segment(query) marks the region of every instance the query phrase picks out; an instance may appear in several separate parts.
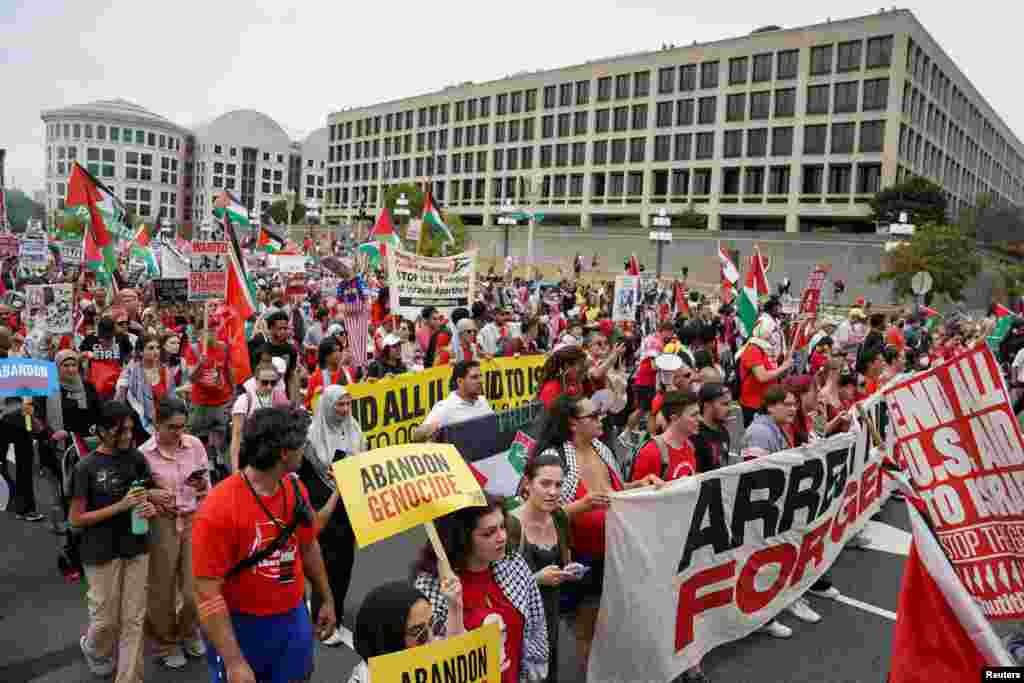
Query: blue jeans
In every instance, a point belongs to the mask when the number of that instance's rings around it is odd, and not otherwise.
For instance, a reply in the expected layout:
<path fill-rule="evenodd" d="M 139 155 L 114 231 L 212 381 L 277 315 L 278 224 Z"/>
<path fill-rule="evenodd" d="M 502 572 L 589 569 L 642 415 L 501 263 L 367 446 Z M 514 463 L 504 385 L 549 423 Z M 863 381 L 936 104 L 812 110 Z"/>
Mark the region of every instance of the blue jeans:
<path fill-rule="evenodd" d="M 258 616 L 236 613 L 231 614 L 232 625 L 242 654 L 253 671 L 258 683 L 289 683 L 308 680 L 312 676 L 314 651 L 312 621 L 303 600 L 299 606 L 288 612 L 276 615 Z M 211 674 L 211 683 L 225 683 L 227 679 L 224 662 L 204 633 L 207 649 L 207 658 Z"/>

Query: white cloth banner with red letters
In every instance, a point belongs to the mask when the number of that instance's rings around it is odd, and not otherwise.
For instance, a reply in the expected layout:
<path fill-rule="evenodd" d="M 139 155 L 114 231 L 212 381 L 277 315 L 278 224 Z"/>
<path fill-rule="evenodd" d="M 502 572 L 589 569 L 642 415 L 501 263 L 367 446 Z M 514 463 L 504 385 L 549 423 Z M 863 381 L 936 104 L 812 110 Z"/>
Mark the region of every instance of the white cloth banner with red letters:
<path fill-rule="evenodd" d="M 868 429 L 862 429 L 671 483 L 660 491 L 640 490 L 615 494 L 607 515 L 605 580 L 597 631 L 590 658 L 588 681 L 670 681 L 697 663 L 714 647 L 749 635 L 802 595 L 832 564 L 845 544 L 879 509 L 883 499 L 882 453 L 869 445 Z M 876 393 L 864 405 L 884 434 L 887 422 L 886 406 Z"/>

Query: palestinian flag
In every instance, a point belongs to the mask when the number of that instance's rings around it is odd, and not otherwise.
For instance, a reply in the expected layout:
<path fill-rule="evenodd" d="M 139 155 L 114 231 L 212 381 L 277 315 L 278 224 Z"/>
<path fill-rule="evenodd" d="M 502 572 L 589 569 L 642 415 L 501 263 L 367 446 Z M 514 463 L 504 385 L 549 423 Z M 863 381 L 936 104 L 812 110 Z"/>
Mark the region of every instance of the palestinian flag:
<path fill-rule="evenodd" d="M 639 262 L 637 257 L 635 253 L 632 253 L 626 265 L 627 270 L 627 274 L 633 276 L 640 276 L 640 271 Z"/>
<path fill-rule="evenodd" d="M 943 549 L 918 506 L 924 507 L 922 500 L 908 497 L 907 509 L 911 522 L 913 542 L 905 564 L 893 636 L 889 683 L 930 683 L 934 681 L 962 681 L 983 680 L 981 671 L 984 666 L 1016 666 L 1015 662 L 953 569 Z"/>
<path fill-rule="evenodd" d="M 225 213 L 229 216 L 232 223 L 238 225 L 249 227 L 250 223 L 247 209 L 235 198 L 233 194 L 227 191 L 223 191 L 216 199 L 214 205 L 214 215 L 219 218 L 223 218 Z"/>
<path fill-rule="evenodd" d="M 150 245 L 151 237 L 148 226 L 142 223 L 131 245 L 131 255 L 144 263 L 146 267 L 147 274 L 152 277 L 159 277 L 161 273 L 154 251 Z"/>
<path fill-rule="evenodd" d="M 131 234 L 126 221 L 127 209 L 108 188 L 85 170 L 79 163 L 75 161 L 69 181 L 65 205 L 69 209 L 73 209 L 75 214 L 88 224 L 86 246 L 91 237 L 95 251 L 101 256 L 106 271 L 112 274 L 117 268 L 116 242 L 118 234 Z"/>
<path fill-rule="evenodd" d="M 720 263 L 720 274 L 722 297 L 723 302 L 727 304 L 731 303 L 734 297 L 735 286 L 739 279 L 739 273 L 735 265 L 729 255 L 719 241 L 718 246 L 718 252 Z"/>
<path fill-rule="evenodd" d="M 992 310 L 993 315 L 997 318 L 1001 318 L 1012 315 L 1012 311 L 1001 304 L 995 303 Z"/>
<path fill-rule="evenodd" d="M 769 296 L 770 292 L 766 275 L 768 268 L 767 262 L 761 254 L 757 245 L 754 245 L 753 252 L 750 259 L 750 266 L 747 272 L 745 287 L 754 290 L 757 297 Z"/>
<path fill-rule="evenodd" d="M 448 243 L 454 243 L 454 238 L 449 228 L 445 223 L 442 218 L 439 210 L 434 206 L 429 189 L 426 194 L 422 212 L 422 218 L 423 224 L 431 229 L 432 233 L 440 233 Z"/>
<path fill-rule="evenodd" d="M 749 339 L 752 335 L 756 323 L 758 318 L 758 310 L 757 295 L 755 290 L 748 285 L 739 289 L 738 295 L 736 299 L 737 319 L 740 330 L 744 337 Z"/>
<path fill-rule="evenodd" d="M 371 231 L 368 237 L 370 241 L 376 241 L 379 246 L 380 256 L 387 256 L 387 248 L 389 245 L 393 248 L 400 248 L 401 244 L 400 239 L 395 230 L 388 207 L 383 207 L 374 227 Z"/>
<path fill-rule="evenodd" d="M 267 227 L 261 227 L 256 247 L 256 251 L 262 251 L 268 253 L 276 253 L 281 251 L 285 245 L 285 240 L 272 232 Z"/>
<path fill-rule="evenodd" d="M 246 272 L 244 258 L 231 218 L 231 212 L 222 212 L 222 219 L 228 243 L 228 279 L 226 301 L 228 305 L 243 323 L 254 315 L 258 311 L 255 288 Z"/>
<path fill-rule="evenodd" d="M 382 245 L 378 242 L 367 242 L 357 246 L 357 251 L 366 255 L 368 264 L 373 267 L 379 267 L 382 254 Z"/>

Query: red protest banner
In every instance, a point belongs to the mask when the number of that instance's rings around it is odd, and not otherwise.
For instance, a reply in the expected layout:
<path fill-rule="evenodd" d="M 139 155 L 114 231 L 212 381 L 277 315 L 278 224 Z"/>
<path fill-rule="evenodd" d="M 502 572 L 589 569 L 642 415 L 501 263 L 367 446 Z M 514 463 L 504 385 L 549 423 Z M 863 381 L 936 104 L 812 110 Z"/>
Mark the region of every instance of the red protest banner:
<path fill-rule="evenodd" d="M 933 529 L 959 578 L 988 618 L 1002 620 L 1024 618 L 1024 439 L 1010 404 L 998 363 L 989 348 L 983 343 L 932 369 L 916 374 L 884 391 L 895 436 L 895 454 L 925 506 Z"/>
<path fill-rule="evenodd" d="M 827 273 L 827 269 L 819 265 L 810 273 L 801 298 L 800 313 L 805 316 L 816 316 L 821 296 L 821 292 Z"/>
<path fill-rule="evenodd" d="M 207 301 L 225 298 L 227 289 L 227 268 L 228 246 L 227 242 L 219 241 L 207 241 L 193 240 L 190 258 L 189 289 L 189 301 Z"/>

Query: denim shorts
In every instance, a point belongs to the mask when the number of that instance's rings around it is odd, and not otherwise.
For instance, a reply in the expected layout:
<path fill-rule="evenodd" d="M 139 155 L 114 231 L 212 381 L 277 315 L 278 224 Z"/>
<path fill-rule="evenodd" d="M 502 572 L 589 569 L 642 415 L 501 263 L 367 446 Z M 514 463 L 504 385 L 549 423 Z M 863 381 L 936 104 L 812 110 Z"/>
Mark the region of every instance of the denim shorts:
<path fill-rule="evenodd" d="M 308 680 L 313 673 L 314 659 L 314 642 L 311 618 L 303 601 L 299 606 L 288 612 L 278 615 L 260 616 L 232 613 L 231 619 L 236 638 L 242 653 L 260 683 L 288 683 Z M 226 683 L 227 677 L 222 659 L 204 633 L 207 647 L 207 659 L 210 670 L 212 683 Z"/>

